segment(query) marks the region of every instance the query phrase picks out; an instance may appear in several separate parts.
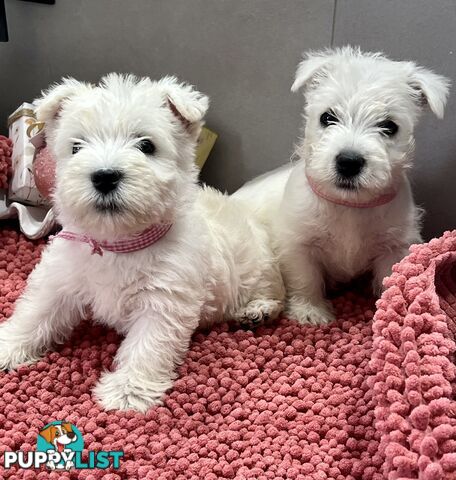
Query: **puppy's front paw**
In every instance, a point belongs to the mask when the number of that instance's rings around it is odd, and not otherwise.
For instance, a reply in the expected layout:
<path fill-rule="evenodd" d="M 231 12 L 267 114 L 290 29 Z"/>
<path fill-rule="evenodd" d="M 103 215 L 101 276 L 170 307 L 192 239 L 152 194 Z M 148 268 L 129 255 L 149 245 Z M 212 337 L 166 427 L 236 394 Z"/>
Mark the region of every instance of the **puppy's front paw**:
<path fill-rule="evenodd" d="M 286 311 L 286 315 L 291 319 L 295 319 L 301 324 L 322 325 L 327 324 L 335 320 L 335 316 L 333 312 L 332 305 L 327 300 L 319 304 L 305 303 L 293 303 L 289 304 Z"/>
<path fill-rule="evenodd" d="M 0 325 L 0 370 L 13 370 L 22 365 L 36 362 L 42 356 L 35 349 L 23 342 L 18 338 L 15 335 L 14 329 L 9 328 L 9 326 L 7 323 Z"/>
<path fill-rule="evenodd" d="M 252 329 L 260 325 L 265 322 L 276 319 L 279 315 L 283 308 L 282 302 L 277 300 L 263 299 L 258 299 L 249 302 L 246 306 L 240 309 L 235 316 L 241 327 L 248 329 Z"/>
<path fill-rule="evenodd" d="M 161 404 L 164 393 L 172 386 L 172 382 L 160 382 L 148 381 L 143 373 L 140 378 L 135 378 L 133 373 L 129 375 L 122 371 L 116 371 L 112 372 L 105 372 L 101 377 L 93 392 L 96 398 L 103 407 L 107 410 L 135 410 L 144 413 L 152 406 Z"/>

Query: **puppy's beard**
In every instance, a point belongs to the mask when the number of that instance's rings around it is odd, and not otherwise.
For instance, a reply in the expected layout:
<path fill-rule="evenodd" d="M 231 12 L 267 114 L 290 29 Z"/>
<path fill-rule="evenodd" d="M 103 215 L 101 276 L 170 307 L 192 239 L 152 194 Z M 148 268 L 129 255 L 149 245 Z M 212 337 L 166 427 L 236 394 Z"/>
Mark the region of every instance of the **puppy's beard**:
<path fill-rule="evenodd" d="M 174 214 L 173 204 L 163 203 L 159 199 L 143 198 L 141 203 L 139 198 L 131 200 L 116 196 L 109 195 L 102 197 L 94 195 L 82 203 L 63 201 L 57 197 L 55 203 L 60 222 L 67 228 L 73 228 L 98 240 L 110 240 L 139 233 L 153 224 L 172 221 Z"/>
<path fill-rule="evenodd" d="M 97 196 L 97 197 L 94 201 L 94 207 L 97 211 L 101 213 L 112 214 L 117 214 L 122 212 L 123 206 L 120 199 L 115 195 L 108 194 L 108 195 Z"/>
<path fill-rule="evenodd" d="M 393 178 L 388 170 L 375 172 L 367 170 L 354 177 L 350 178 L 341 177 L 335 173 L 331 186 L 336 192 L 340 192 L 344 196 L 348 195 L 353 196 L 361 196 L 365 197 L 374 196 L 384 193 L 391 190 L 393 185 Z"/>
<path fill-rule="evenodd" d="M 335 171 L 333 183 L 336 188 L 344 192 L 361 193 L 371 193 L 375 195 L 391 189 L 393 179 L 389 168 L 382 168 L 378 169 L 372 168 L 368 161 L 367 167 L 361 171 L 358 175 L 348 178 L 340 175 Z"/>
<path fill-rule="evenodd" d="M 342 200 L 369 201 L 377 196 L 391 191 L 394 187 L 394 176 L 389 168 L 374 170 L 368 167 L 359 174 L 351 178 L 344 177 L 338 174 L 334 166 L 327 165 L 323 168 L 319 168 L 314 165 L 311 160 L 307 163 L 306 174 L 318 187 L 322 192 Z"/>
<path fill-rule="evenodd" d="M 342 178 L 338 177 L 335 182 L 335 186 L 340 189 L 342 190 L 349 191 L 355 191 L 360 189 L 359 184 L 357 180 L 358 179 L 350 179 Z"/>

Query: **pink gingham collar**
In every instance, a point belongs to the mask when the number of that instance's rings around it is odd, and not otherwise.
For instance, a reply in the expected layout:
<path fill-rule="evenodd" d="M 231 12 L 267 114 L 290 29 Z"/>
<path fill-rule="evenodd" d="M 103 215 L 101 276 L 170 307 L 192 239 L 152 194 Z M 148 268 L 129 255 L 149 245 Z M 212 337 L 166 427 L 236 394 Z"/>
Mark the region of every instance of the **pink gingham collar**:
<path fill-rule="evenodd" d="M 63 230 L 50 239 L 58 238 L 85 243 L 91 246 L 92 250 L 92 254 L 97 254 L 102 256 L 104 250 L 116 253 L 128 253 L 138 251 L 148 247 L 160 240 L 171 228 L 173 224 L 170 223 L 166 224 L 155 224 L 138 234 L 128 238 L 111 242 L 105 241 L 98 241 L 86 235 Z"/>
<path fill-rule="evenodd" d="M 371 208 L 381 206 L 386 204 L 392 201 L 396 196 L 397 192 L 393 191 L 386 193 L 375 198 L 368 202 L 359 202 L 347 200 L 340 199 L 327 194 L 323 192 L 309 175 L 306 175 L 310 187 L 315 194 L 331 203 L 343 206 L 354 208 Z"/>

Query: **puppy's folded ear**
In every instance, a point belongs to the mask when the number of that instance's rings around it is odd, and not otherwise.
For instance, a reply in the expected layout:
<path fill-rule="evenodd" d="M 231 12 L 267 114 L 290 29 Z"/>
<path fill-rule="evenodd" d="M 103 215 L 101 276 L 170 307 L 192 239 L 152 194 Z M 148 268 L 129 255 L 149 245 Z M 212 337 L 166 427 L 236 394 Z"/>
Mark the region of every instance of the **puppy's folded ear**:
<path fill-rule="evenodd" d="M 409 83 L 415 92 L 420 106 L 428 105 L 432 112 L 440 119 L 444 117 L 444 109 L 446 105 L 449 92 L 450 80 L 443 76 L 436 74 L 430 70 L 412 64 L 412 70 Z"/>
<path fill-rule="evenodd" d="M 55 436 L 55 430 L 56 430 L 55 426 L 51 425 L 49 425 L 49 426 L 39 432 L 39 435 L 43 437 L 48 443 L 52 443 L 52 441 Z"/>
<path fill-rule="evenodd" d="M 48 124 L 54 120 L 63 106 L 64 102 L 80 92 L 93 88 L 88 84 L 78 81 L 72 78 L 64 78 L 61 83 L 52 86 L 47 90 L 42 92 L 42 97 L 35 100 L 37 120 Z"/>
<path fill-rule="evenodd" d="M 196 137 L 199 135 L 201 128 L 204 123 L 203 119 L 209 107 L 209 97 L 195 90 L 193 86 L 184 83 L 180 83 L 176 77 L 167 76 L 159 80 L 158 84 L 162 89 L 168 106 L 177 119 L 181 122 L 184 127 L 191 135 Z"/>
<path fill-rule="evenodd" d="M 73 432 L 72 424 L 67 422 L 62 422 L 62 425 L 65 429 L 67 433 L 69 432 Z"/>
<path fill-rule="evenodd" d="M 296 92 L 302 87 L 308 88 L 313 83 L 317 83 L 320 76 L 324 76 L 325 72 L 325 66 L 328 65 L 333 54 L 329 49 L 328 51 L 312 52 L 306 53 L 304 59 L 298 66 L 294 82 L 291 88 L 291 92 Z"/>

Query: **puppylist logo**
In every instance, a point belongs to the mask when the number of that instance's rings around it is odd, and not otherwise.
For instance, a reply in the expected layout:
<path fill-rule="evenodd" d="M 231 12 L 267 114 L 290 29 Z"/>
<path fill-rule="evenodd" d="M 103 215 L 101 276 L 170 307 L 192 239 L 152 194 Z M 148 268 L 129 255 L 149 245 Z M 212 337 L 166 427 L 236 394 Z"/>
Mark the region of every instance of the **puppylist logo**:
<path fill-rule="evenodd" d="M 39 468 L 44 465 L 51 470 L 90 469 L 106 469 L 112 467 L 117 470 L 120 465 L 120 460 L 125 453 L 121 451 L 88 451 L 88 457 L 86 461 L 82 461 L 82 452 L 84 448 L 84 441 L 81 433 L 73 424 L 63 421 L 55 421 L 50 423 L 40 430 L 37 439 L 37 448 L 35 452 L 31 451 L 27 452 L 21 451 L 5 451 L 3 457 L 3 464 L 6 469 L 15 466 L 25 469 L 35 468 Z"/>

